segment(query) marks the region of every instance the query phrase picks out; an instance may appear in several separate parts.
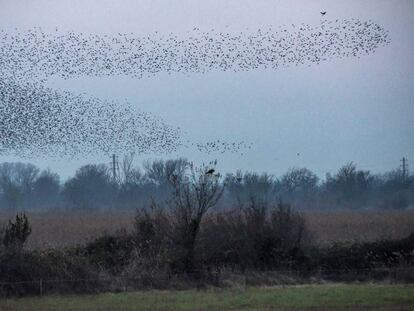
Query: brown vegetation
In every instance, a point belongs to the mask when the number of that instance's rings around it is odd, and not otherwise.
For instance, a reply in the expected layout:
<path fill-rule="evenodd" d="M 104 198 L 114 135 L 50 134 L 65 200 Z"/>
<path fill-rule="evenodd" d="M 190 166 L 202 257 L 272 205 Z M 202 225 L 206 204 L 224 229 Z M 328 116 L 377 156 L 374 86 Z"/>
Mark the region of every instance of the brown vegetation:
<path fill-rule="evenodd" d="M 405 238 L 413 232 L 414 222 L 414 210 L 398 211 L 347 211 L 342 211 L 323 212 L 313 211 L 307 212 L 303 214 L 307 222 L 310 232 L 314 233 L 314 238 L 317 243 L 323 245 L 328 245 L 335 243 L 372 242 L 382 240 L 388 240 Z"/>
<path fill-rule="evenodd" d="M 73 229 L 83 228 L 82 224 L 95 224 L 95 228 L 89 226 L 89 231 L 72 231 L 79 243 L 68 234 L 66 239 L 69 243 L 56 243 L 56 233 L 48 231 L 45 241 L 27 246 L 26 239 L 35 229 L 23 213 L 10 220 L 1 234 L 3 242 L 0 251 L 0 295 L 31 295 L 45 292 L 66 293 L 132 290 L 151 288 L 190 288 L 210 286 L 226 286 L 228 278 L 241 275 L 246 284 L 267 285 L 328 281 L 380 281 L 389 280 L 408 283 L 414 281 L 413 266 L 414 233 L 401 239 L 385 240 L 383 233 L 378 233 L 375 242 L 356 241 L 345 235 L 341 241 L 324 240 L 314 241 L 315 232 L 311 232 L 304 217 L 287 204 L 270 205 L 252 200 L 250 204 L 237 209 L 220 212 L 212 208 L 204 217 L 198 216 L 197 206 L 209 206 L 200 204 L 200 196 L 184 196 L 184 205 L 174 205 L 173 209 L 167 210 L 154 205 L 135 214 L 71 214 L 58 218 L 67 222 L 56 224 L 56 218 L 46 218 L 52 214 L 33 214 L 34 218 L 43 224 L 43 229 L 50 229 L 49 223 L 54 223 L 52 228 L 67 229 L 68 225 Z M 344 214 L 321 214 L 313 216 L 319 220 L 327 218 L 330 224 L 342 228 L 340 221 L 349 229 L 351 218 Z M 368 219 L 376 219 L 370 214 L 361 214 L 355 219 L 366 218 L 365 227 L 370 228 Z M 385 225 L 391 219 L 390 215 L 383 214 L 381 219 Z M 120 215 L 124 222 L 114 226 Z M 198 181 L 194 184 L 197 191 L 201 189 Z M 50 248 L 52 239 L 55 238 L 55 248 Z M 323 231 L 319 238 L 329 236 Z M 353 235 L 359 234 L 355 227 Z M 202 179 L 202 184 L 208 184 Z"/>
<path fill-rule="evenodd" d="M 302 213 L 315 242 L 321 245 L 326 245 L 338 242 L 367 242 L 385 239 L 397 239 L 406 237 L 411 233 L 414 225 L 414 211 L 389 211 L 385 212 L 375 211 L 364 212 L 358 211 L 337 211 L 333 212 L 319 211 L 311 211 Z M 121 230 L 132 231 L 135 212 L 112 212 L 108 211 L 100 212 L 94 212 L 76 212 L 68 213 L 62 212 L 28 213 L 32 227 L 32 233 L 28 241 L 28 247 L 32 249 L 45 248 L 54 248 L 70 246 L 86 243 L 106 233 L 111 234 Z M 0 223 L 3 227 L 12 215 L 1 214 Z"/>

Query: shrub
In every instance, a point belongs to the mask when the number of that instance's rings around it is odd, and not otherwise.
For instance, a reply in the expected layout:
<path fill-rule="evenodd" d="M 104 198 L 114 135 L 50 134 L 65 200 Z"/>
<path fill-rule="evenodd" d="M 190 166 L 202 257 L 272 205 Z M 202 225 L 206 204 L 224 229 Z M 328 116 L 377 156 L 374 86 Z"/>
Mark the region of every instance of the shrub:
<path fill-rule="evenodd" d="M 326 269 L 334 269 L 353 270 L 362 269 L 367 270 L 371 269 L 397 267 L 401 265 L 414 266 L 414 234 L 404 239 L 396 240 L 386 240 L 374 242 L 358 243 L 347 245 L 336 244 L 319 250 L 313 257 L 313 266 L 317 266 Z"/>
<path fill-rule="evenodd" d="M 3 243 L 6 249 L 11 249 L 18 250 L 22 249 L 24 244 L 31 233 L 31 227 L 28 219 L 24 212 L 15 216 L 15 221 L 10 220 L 4 231 Z"/>
<path fill-rule="evenodd" d="M 80 255 L 85 257 L 94 266 L 99 267 L 99 268 L 116 272 L 120 270 L 124 265 L 128 264 L 131 253 L 135 245 L 133 237 L 124 233 L 121 233 L 114 236 L 110 235 L 105 235 L 96 239 L 85 246 L 79 249 Z"/>
<path fill-rule="evenodd" d="M 292 265 L 293 262 L 302 264 L 306 259 L 304 254 L 305 238 L 307 230 L 303 217 L 288 205 L 281 202 L 275 206 L 265 203 L 257 203 L 252 199 L 249 205 L 225 214 L 217 213 L 214 217 L 210 217 L 204 226 L 201 241 L 200 252 L 206 263 L 227 266 L 243 270 L 248 269 L 276 269 Z"/>

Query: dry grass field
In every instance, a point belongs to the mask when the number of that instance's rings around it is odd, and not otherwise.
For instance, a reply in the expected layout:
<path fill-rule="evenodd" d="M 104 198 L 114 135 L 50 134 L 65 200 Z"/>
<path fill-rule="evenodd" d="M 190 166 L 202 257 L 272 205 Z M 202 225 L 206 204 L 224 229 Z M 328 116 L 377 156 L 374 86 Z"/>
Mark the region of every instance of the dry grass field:
<path fill-rule="evenodd" d="M 404 238 L 414 231 L 414 211 L 395 211 L 385 212 L 373 211 L 369 212 L 341 211 L 331 212 L 312 211 L 303 213 L 315 242 L 322 245 L 338 242 L 372 241 L 384 239 Z M 114 233 L 121 230 L 130 231 L 133 226 L 134 212 L 88 212 L 79 213 L 49 212 L 47 213 L 28 213 L 32 228 L 32 232 L 28 242 L 28 247 L 32 249 L 63 247 L 81 244 L 106 233 Z M 0 227 L 2 227 L 12 215 L 2 214 L 0 218 Z"/>
<path fill-rule="evenodd" d="M 310 231 L 314 236 L 316 242 L 323 245 L 339 242 L 367 242 L 385 239 L 398 239 L 406 237 L 414 232 L 414 210 L 406 211 L 348 211 L 320 212 L 314 211 L 304 213 Z"/>

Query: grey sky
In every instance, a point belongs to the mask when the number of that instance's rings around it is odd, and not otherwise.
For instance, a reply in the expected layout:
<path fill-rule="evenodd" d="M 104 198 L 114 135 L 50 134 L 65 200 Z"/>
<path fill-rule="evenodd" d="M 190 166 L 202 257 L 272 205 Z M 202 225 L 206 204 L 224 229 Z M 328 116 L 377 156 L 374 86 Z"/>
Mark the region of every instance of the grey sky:
<path fill-rule="evenodd" d="M 219 138 L 237 141 L 242 140 L 254 143 L 253 148 L 243 156 L 232 154 L 206 156 L 193 150 L 183 149 L 169 157 L 184 156 L 199 162 L 217 158 L 222 171 L 232 171 L 238 169 L 270 172 L 279 175 L 294 166 L 307 167 L 322 176 L 329 171 L 334 171 L 346 162 L 353 161 L 363 168 L 377 172 L 395 168 L 403 155 L 414 163 L 414 59 L 414 1 L 271 1 L 267 0 L 205 1 L 164 0 L 160 1 L 88 1 L 72 0 L 28 1 L 0 0 L 0 28 L 12 32 L 16 27 L 22 30 L 40 25 L 45 31 L 55 30 L 100 33 L 132 32 L 141 35 L 157 32 L 184 32 L 196 27 L 205 30 L 214 29 L 232 32 L 263 27 L 302 23 L 317 24 L 320 20 L 320 11 L 327 11 L 326 19 L 356 18 L 375 21 L 390 32 L 391 44 L 378 49 L 374 54 L 360 58 L 338 59 L 309 67 L 303 66 L 238 73 L 214 72 L 206 74 L 186 74 L 162 75 L 140 80 L 129 78 L 88 78 L 68 81 L 50 80 L 47 85 L 106 98 L 129 101 L 141 109 L 163 117 L 169 124 L 180 126 L 190 138 L 204 141 Z M 89 162 L 108 162 L 110 160 L 91 156 L 91 158 L 74 161 L 43 160 L 35 159 L 29 160 L 43 167 L 48 167 L 66 176 L 71 175 L 79 165 Z M 22 159 L 1 157 L 0 161 L 17 161 Z"/>

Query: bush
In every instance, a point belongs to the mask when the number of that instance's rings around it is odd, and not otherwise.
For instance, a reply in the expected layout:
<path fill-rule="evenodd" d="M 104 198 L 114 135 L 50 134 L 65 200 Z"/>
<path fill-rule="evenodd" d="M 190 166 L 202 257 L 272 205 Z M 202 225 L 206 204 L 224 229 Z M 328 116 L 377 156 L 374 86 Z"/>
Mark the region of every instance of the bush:
<path fill-rule="evenodd" d="M 40 290 L 40 280 L 50 280 L 43 285 L 43 290 L 61 292 L 89 292 L 98 290 L 99 286 L 90 282 L 80 282 L 74 280 L 96 278 L 98 269 L 92 267 L 84 253 L 73 250 L 50 250 L 42 252 L 34 251 L 25 251 L 23 247 L 31 232 L 31 228 L 28 217 L 24 213 L 16 215 L 14 222 L 10 220 L 4 231 L 3 237 L 4 251 L 0 252 L 0 282 L 7 283 L 0 287 L 0 295 L 18 295 L 16 296 L 38 294 Z"/>
<path fill-rule="evenodd" d="M 18 254 L 7 252 L 0 254 L 0 282 L 5 282 L 6 284 L 0 287 L 0 295 L 3 296 L 11 295 L 18 296 L 39 294 L 40 288 L 40 280 L 44 280 L 43 287 L 43 292 L 54 293 L 78 293 L 97 292 L 103 289 L 101 283 L 92 281 L 97 279 L 99 275 L 99 269 L 91 265 L 87 257 L 79 254 L 73 250 L 49 250 L 44 252 L 32 251 L 25 251 Z"/>
<path fill-rule="evenodd" d="M 27 217 L 24 212 L 15 216 L 15 222 L 10 220 L 4 231 L 3 243 L 7 250 L 8 249 L 18 250 L 22 249 L 24 244 L 31 233 L 31 227 Z"/>
<path fill-rule="evenodd" d="M 362 270 L 369 270 L 381 268 L 386 268 L 397 267 L 401 265 L 410 266 L 414 265 L 414 233 L 408 237 L 400 240 L 388 240 L 373 242 L 361 243 L 357 243 L 350 245 L 342 245 L 338 244 L 325 248 L 321 249 L 314 253 L 313 260 L 313 266 L 325 269 Z"/>
<path fill-rule="evenodd" d="M 128 264 L 131 253 L 135 246 L 133 237 L 125 233 L 121 233 L 115 236 L 107 235 L 102 236 L 87 244 L 86 246 L 79 249 L 80 255 L 88 259 L 90 264 L 101 269 L 109 270 L 115 272 L 120 270 L 124 265 Z"/>
<path fill-rule="evenodd" d="M 277 269 L 295 264 L 301 264 L 307 260 L 304 254 L 307 230 L 303 217 L 288 205 L 281 202 L 274 206 L 264 203 L 256 203 L 253 199 L 249 205 L 225 214 L 218 214 L 209 218 L 202 233 L 202 245 L 199 250 L 206 264 L 213 264 L 217 266 L 230 266 L 234 269 L 261 269 Z"/>

